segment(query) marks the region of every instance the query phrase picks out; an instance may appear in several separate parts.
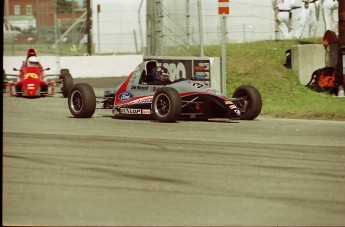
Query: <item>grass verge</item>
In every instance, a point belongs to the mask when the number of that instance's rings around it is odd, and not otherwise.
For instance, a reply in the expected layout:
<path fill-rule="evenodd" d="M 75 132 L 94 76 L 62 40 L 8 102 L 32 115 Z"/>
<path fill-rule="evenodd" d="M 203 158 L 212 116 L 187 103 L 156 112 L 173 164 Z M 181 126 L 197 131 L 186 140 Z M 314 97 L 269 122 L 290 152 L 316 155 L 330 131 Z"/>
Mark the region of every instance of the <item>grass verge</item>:
<path fill-rule="evenodd" d="M 236 44 L 227 44 L 227 95 L 231 96 L 236 87 L 246 84 L 252 85 L 258 88 L 262 96 L 263 102 L 263 107 L 261 115 L 285 118 L 324 119 L 345 120 L 345 98 L 337 98 L 336 96 L 323 93 L 318 93 L 311 90 L 300 83 L 298 77 L 292 70 L 284 67 L 285 59 L 285 51 L 295 45 L 313 43 L 321 40 L 312 40 L 299 40 L 277 41 L 264 41 Z M 219 46 L 208 46 L 205 48 L 209 56 L 221 56 L 221 51 Z"/>

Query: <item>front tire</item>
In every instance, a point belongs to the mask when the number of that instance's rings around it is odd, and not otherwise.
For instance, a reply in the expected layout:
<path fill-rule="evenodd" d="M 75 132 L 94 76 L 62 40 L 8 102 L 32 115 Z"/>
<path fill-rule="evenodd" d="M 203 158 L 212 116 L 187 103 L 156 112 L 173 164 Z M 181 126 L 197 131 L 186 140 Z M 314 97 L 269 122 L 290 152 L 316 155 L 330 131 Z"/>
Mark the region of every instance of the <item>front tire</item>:
<path fill-rule="evenodd" d="M 60 80 L 62 80 L 62 93 L 64 98 L 67 98 L 70 90 L 73 85 L 73 80 L 71 74 L 70 74 L 68 69 L 61 69 L 60 74 Z"/>
<path fill-rule="evenodd" d="M 181 98 L 178 92 L 173 88 L 167 87 L 163 87 L 156 91 L 156 92 L 153 98 L 152 107 L 152 111 L 154 116 L 157 120 L 161 122 L 170 123 L 174 122 L 179 118 L 182 108 L 182 103 Z"/>
<path fill-rule="evenodd" d="M 238 87 L 234 92 L 232 97 L 241 99 L 236 103 L 238 108 L 241 110 L 242 114 L 240 119 L 243 120 L 252 120 L 256 118 L 260 113 L 262 108 L 262 100 L 260 92 L 254 87 L 249 85 L 245 85 Z"/>
<path fill-rule="evenodd" d="M 94 113 L 96 109 L 96 97 L 93 88 L 88 84 L 84 83 L 80 83 L 72 86 L 69 93 L 68 98 L 68 103 L 69 109 L 73 116 L 77 118 L 91 118 Z"/>

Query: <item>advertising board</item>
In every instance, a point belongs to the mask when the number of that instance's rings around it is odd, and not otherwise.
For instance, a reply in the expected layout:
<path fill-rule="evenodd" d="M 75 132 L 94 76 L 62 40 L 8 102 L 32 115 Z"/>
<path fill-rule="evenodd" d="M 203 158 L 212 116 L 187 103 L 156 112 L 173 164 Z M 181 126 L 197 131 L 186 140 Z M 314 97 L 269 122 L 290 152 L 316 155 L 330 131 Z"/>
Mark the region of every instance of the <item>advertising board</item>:
<path fill-rule="evenodd" d="M 219 58 L 215 59 L 216 58 L 200 57 L 170 57 L 163 56 L 165 57 L 159 56 L 161 57 L 153 56 L 144 56 L 144 60 L 155 60 L 163 67 L 167 68 L 170 74 L 170 79 L 173 80 L 183 78 L 190 79 L 194 78 L 198 82 L 212 87 L 220 91 L 220 77 L 219 79 L 220 71 Z"/>

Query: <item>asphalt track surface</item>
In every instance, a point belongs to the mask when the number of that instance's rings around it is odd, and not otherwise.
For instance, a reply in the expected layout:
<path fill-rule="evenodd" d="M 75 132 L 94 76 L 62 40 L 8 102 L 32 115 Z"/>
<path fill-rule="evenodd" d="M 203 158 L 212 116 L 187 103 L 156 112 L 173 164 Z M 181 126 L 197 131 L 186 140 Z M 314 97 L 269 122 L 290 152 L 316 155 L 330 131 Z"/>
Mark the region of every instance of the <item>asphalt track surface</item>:
<path fill-rule="evenodd" d="M 98 110 L 92 119 L 74 119 L 67 108 L 67 100 L 59 94 L 48 98 L 31 99 L 10 97 L 5 93 L 3 100 L 3 225 L 116 226 L 206 226 L 252 226 L 294 226 L 298 225 L 309 226 L 343 226 L 345 222 L 345 121 L 302 120 L 278 119 L 262 116 L 253 121 L 232 121 L 218 120 L 205 122 L 185 121 L 169 124 L 148 120 L 122 120 L 112 118 L 110 110 Z"/>

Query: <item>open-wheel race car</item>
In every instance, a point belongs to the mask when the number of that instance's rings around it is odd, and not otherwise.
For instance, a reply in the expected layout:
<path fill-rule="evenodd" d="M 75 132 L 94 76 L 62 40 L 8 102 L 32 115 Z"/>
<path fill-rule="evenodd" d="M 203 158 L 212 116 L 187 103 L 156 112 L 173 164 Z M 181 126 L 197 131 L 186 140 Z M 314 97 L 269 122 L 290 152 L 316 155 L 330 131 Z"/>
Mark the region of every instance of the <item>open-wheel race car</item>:
<path fill-rule="evenodd" d="M 93 116 L 98 105 L 102 105 L 100 109 L 111 109 L 115 117 L 135 119 L 155 119 L 161 122 L 174 122 L 179 119 L 187 119 L 206 120 L 214 118 L 240 119 L 245 120 L 253 120 L 260 114 L 262 106 L 262 100 L 259 91 L 254 87 L 250 85 L 244 85 L 237 88 L 234 92 L 232 98 L 228 98 L 214 89 L 195 80 L 179 79 L 174 81 L 166 80 L 154 80 L 159 77 L 163 77 L 169 73 L 164 73 L 164 67 L 159 67 L 157 61 L 151 60 L 142 62 L 119 86 L 112 90 L 105 90 L 103 97 L 96 96 L 94 90 L 89 84 L 83 83 L 74 84 L 71 89 L 68 96 L 68 106 L 72 115 L 77 118 L 89 118 Z"/>
<path fill-rule="evenodd" d="M 70 89 L 73 85 L 73 80 L 71 75 L 68 69 L 60 69 L 60 75 L 45 75 L 45 71 L 50 70 L 50 68 L 43 68 L 39 62 L 35 50 L 31 48 L 28 50 L 28 54 L 26 59 L 23 63 L 20 69 L 13 68 L 14 71 L 19 71 L 18 75 L 10 74 L 6 74 L 3 68 L 3 92 L 7 92 L 7 83 L 9 86 L 9 90 L 10 96 L 31 97 L 53 96 L 55 92 L 56 85 L 62 89 L 56 92 L 62 93 L 65 98 L 67 98 Z"/>

